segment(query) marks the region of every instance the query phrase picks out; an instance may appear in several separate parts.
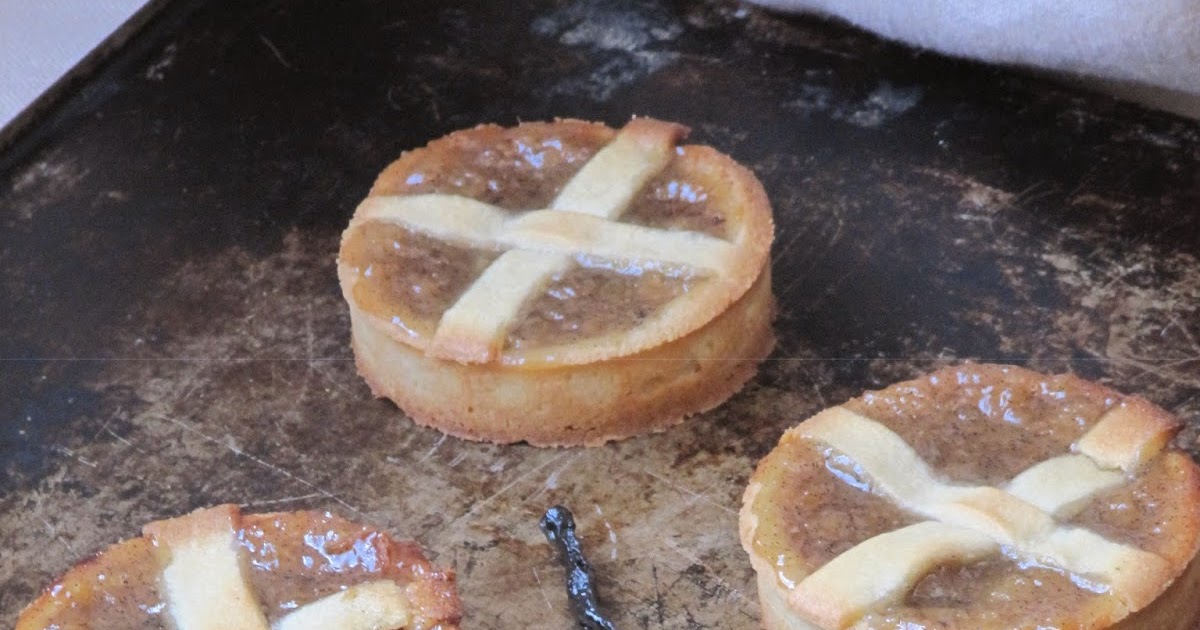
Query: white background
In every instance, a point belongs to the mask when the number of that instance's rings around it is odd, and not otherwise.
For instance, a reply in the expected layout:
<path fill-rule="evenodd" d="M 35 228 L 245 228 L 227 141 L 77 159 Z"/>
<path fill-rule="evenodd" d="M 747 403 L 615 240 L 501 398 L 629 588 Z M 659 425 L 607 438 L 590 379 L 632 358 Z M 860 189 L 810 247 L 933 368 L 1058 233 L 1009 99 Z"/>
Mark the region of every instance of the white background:
<path fill-rule="evenodd" d="M 0 127 L 4 126 L 139 9 L 147 0 L 0 0 Z"/>

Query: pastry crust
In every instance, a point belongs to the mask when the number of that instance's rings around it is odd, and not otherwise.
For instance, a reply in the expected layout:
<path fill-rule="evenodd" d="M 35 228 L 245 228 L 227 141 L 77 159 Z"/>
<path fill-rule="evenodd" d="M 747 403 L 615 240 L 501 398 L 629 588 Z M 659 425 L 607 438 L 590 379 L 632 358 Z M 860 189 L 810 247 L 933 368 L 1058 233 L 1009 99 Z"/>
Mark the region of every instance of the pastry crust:
<path fill-rule="evenodd" d="M 1037 595 L 1039 605 L 1050 607 L 1053 624 L 1085 630 L 1191 630 L 1200 620 L 1200 572 L 1194 559 L 1200 544 L 1200 470 L 1187 455 L 1166 446 L 1181 424 L 1151 402 L 1069 376 L 1049 378 L 1021 368 L 970 364 L 944 369 L 824 411 L 785 433 L 778 447 L 760 463 L 745 492 L 739 525 L 741 539 L 757 575 L 764 627 L 773 630 L 827 630 L 930 623 L 913 592 L 922 579 L 942 567 L 1004 562 L 1003 557 L 1036 559 L 1037 563 L 1095 584 L 1099 594 L 1062 595 L 1062 610 L 1055 609 L 1054 589 Z M 803 559 L 808 529 L 786 524 L 823 516 L 775 503 L 791 500 L 780 484 L 810 484 L 806 492 L 845 491 L 838 481 L 813 485 L 827 469 L 908 514 L 897 529 L 838 534 L 820 533 L 819 545 L 846 549 L 814 564 Z M 980 438 L 955 436 L 989 429 L 962 425 L 992 421 L 1004 405 L 1005 420 L 1054 444 L 1029 446 L 1029 438 L 1015 441 L 1003 474 L 971 460 L 1003 461 Z M 938 627 L 967 629 L 985 625 L 975 616 L 989 604 L 943 594 L 956 604 L 939 600 Z M 1008 483 L 968 484 L 927 463 L 931 456 L 960 475 L 1008 477 Z M 1155 509 L 1144 523 L 1123 514 L 1106 517 L 1111 501 L 1121 503 L 1119 511 Z M 956 399 L 946 384 L 955 382 L 972 393 Z M 824 467 L 802 463 L 796 457 L 824 458 Z M 1022 565 L 1013 564 L 1004 575 L 1019 575 Z M 800 559 L 782 569 L 785 556 Z M 1012 477 L 1011 468 L 1019 464 L 1025 471 Z M 1039 622 L 1012 618 L 1008 624 Z M 824 536 L 847 536 L 842 543 Z M 1107 497 L 1140 497 L 1135 501 Z M 963 612 L 946 613 L 957 605 Z"/>
<path fill-rule="evenodd" d="M 177 627 L 183 630 L 199 628 L 287 628 L 330 627 L 330 619 L 340 628 L 382 628 L 412 630 L 456 630 L 462 615 L 452 572 L 433 567 L 414 543 L 393 540 L 385 533 L 349 522 L 327 513 L 299 512 L 243 515 L 236 506 L 225 505 L 146 525 L 143 536 L 118 543 L 71 569 L 20 614 L 16 630 L 44 630 L 52 628 L 138 628 Z"/>
<path fill-rule="evenodd" d="M 700 330 L 675 341 L 623 358 L 589 364 L 523 369 L 494 365 L 467 365 L 431 358 L 407 345 L 393 344 L 352 312 L 352 335 L 357 367 L 376 396 L 392 399 L 416 422 L 465 439 L 502 443 L 524 441 L 536 446 L 596 446 L 635 435 L 664 430 L 683 421 L 687 416 L 717 407 L 744 386 L 776 344 L 771 324 L 775 311 L 769 269 L 765 269 L 754 287 L 737 303 Z"/>
<path fill-rule="evenodd" d="M 143 530 L 143 535 L 151 540 L 156 549 L 163 572 L 162 585 L 174 625 L 182 630 L 219 630 L 232 627 L 242 630 L 266 630 L 270 627 L 246 578 L 244 563 L 237 547 L 237 523 L 239 512 L 236 507 L 227 505 L 148 525 Z"/>
<path fill-rule="evenodd" d="M 1098 425 L 1076 444 L 1076 449 L 1105 466 L 1113 468 L 1119 468 L 1127 472 L 1135 471 L 1149 459 L 1160 452 L 1178 430 L 1178 421 L 1165 411 L 1142 398 L 1130 396 L 1124 398 L 1118 406 L 1107 414 Z M 1139 448 L 1129 448 L 1136 443 Z"/>
<path fill-rule="evenodd" d="M 774 345 L 768 254 L 774 230 L 769 205 L 760 184 L 749 171 L 707 146 L 675 146 L 688 130 L 679 125 L 642 118 L 631 121 L 619 133 L 600 124 L 569 120 L 524 124 L 507 130 L 490 124 L 458 132 L 404 155 L 381 174 L 344 233 L 338 267 L 339 280 L 351 314 L 353 347 L 358 369 L 376 396 L 391 398 L 415 421 L 464 438 L 497 442 L 525 441 L 538 445 L 593 445 L 671 426 L 691 414 L 717 406 L 743 386 Z M 355 257 L 367 235 L 387 224 L 436 240 L 497 254 L 451 303 L 433 314 L 432 333 L 385 309 L 368 307 L 361 296 L 372 267 Z M 664 273 L 683 288 L 661 305 L 640 310 L 633 324 L 529 344 L 506 343 L 506 332 L 528 315 L 524 309 L 556 278 L 579 267 L 625 268 L 625 277 L 636 278 L 647 272 Z M 490 204 L 486 190 L 433 189 L 433 194 L 411 184 L 431 173 L 453 172 L 455 161 L 467 161 L 530 137 L 549 137 L 565 155 L 571 143 L 598 149 L 573 166 L 574 171 L 544 208 Z M 722 226 L 721 236 L 685 229 L 648 226 L 621 219 L 649 182 L 669 167 L 679 174 L 683 187 L 695 183 Z"/>

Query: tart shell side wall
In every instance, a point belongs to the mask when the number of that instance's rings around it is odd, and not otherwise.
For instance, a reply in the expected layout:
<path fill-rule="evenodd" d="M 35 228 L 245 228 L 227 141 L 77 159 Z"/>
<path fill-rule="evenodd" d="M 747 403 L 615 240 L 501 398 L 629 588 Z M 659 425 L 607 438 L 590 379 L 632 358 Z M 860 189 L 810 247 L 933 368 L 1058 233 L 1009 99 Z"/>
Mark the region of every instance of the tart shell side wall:
<path fill-rule="evenodd" d="M 1195 630 L 1200 627 L 1200 561 L 1193 559 L 1182 575 L 1177 578 L 1170 587 L 1150 605 L 1113 626 L 1111 630 Z"/>
<path fill-rule="evenodd" d="M 351 309 L 354 352 L 358 368 L 376 396 L 390 398 L 415 421 L 462 438 L 505 443 L 523 441 L 540 446 L 596 445 L 650 431 L 662 431 L 689 416 L 716 407 L 742 388 L 775 345 L 771 324 L 775 313 L 769 267 L 764 267 L 752 288 L 727 311 L 702 328 L 682 338 L 632 356 L 585 365 L 535 369 L 488 365 L 464 365 L 431 358 L 382 334 Z"/>

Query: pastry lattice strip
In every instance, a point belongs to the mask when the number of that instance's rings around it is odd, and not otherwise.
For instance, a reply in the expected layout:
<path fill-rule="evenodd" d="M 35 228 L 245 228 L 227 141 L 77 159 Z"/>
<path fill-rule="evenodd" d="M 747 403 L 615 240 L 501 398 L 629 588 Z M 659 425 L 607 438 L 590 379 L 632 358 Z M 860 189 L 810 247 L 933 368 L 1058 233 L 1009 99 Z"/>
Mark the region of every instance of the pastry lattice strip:
<path fill-rule="evenodd" d="M 1055 519 L 1073 516 L 1088 497 L 1126 481 L 1123 473 L 1153 459 L 1165 444 L 1164 431 L 1142 422 L 1143 431 L 1129 431 L 1130 412 L 1122 405 L 1107 413 L 1076 445 L 1077 453 L 1047 460 L 1021 473 L 1004 488 L 947 484 L 939 480 L 909 444 L 885 426 L 841 407 L 824 411 L 797 427 L 801 435 L 824 444 L 848 457 L 863 472 L 875 492 L 930 520 L 872 538 L 840 555 L 801 581 L 790 594 L 791 602 L 813 620 L 827 628 L 846 628 L 870 611 L 903 598 L 925 574 L 948 562 L 968 563 L 998 552 L 1001 546 L 1019 556 L 1034 559 L 1105 584 L 1131 611 L 1143 607 L 1156 595 L 1140 585 L 1163 583 L 1169 571 L 1167 561 L 1154 554 L 1108 540 L 1086 529 L 1059 525 Z M 1116 447 L 1111 438 L 1116 434 L 1136 438 Z"/>
<path fill-rule="evenodd" d="M 565 272 L 576 255 L 605 260 L 637 261 L 650 267 L 683 268 L 720 278 L 733 268 L 738 252 L 733 243 L 696 232 L 655 229 L 617 221 L 646 182 L 663 170 L 673 157 L 675 145 L 685 131 L 681 126 L 645 119 L 632 120 L 571 179 L 547 209 L 530 211 L 515 217 L 502 210 L 479 201 L 454 195 L 377 196 L 366 199 L 357 211 L 361 220 L 392 222 L 435 237 L 505 250 L 443 315 L 427 352 L 432 356 L 468 362 L 489 362 L 499 354 L 506 334 L 527 301 L 548 285 L 554 275 Z"/>
<path fill-rule="evenodd" d="M 246 563 L 240 554 L 235 521 L 239 517 L 235 507 L 224 506 L 196 512 L 179 518 L 148 524 L 144 533 L 155 543 L 163 569 L 162 587 L 173 626 L 179 630 L 304 630 L 335 627 L 344 630 L 396 630 L 406 625 L 411 617 L 409 599 L 400 587 L 388 579 L 357 585 L 300 607 L 269 626 L 244 572 Z"/>

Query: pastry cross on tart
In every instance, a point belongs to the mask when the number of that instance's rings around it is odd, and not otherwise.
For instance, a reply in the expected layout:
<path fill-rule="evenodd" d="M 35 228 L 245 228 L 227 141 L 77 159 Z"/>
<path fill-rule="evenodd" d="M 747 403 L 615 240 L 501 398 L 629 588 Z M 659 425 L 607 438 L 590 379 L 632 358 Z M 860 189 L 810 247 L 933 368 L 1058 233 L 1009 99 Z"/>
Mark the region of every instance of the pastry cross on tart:
<path fill-rule="evenodd" d="M 273 630 L 455 630 L 462 613 L 451 573 L 432 568 L 415 543 L 394 541 L 387 534 L 323 513 L 303 512 L 244 515 L 235 507 L 226 505 L 198 511 L 185 516 L 146 525 L 143 536 L 119 543 L 72 569 L 21 614 L 16 630 L 82 629 Z"/>
<path fill-rule="evenodd" d="M 742 539 L 757 572 L 766 627 L 806 630 L 879 629 L 931 627 L 961 630 L 1004 630 L 1046 628 L 1191 630 L 1200 619 L 1195 596 L 1200 570 L 1185 570 L 1200 545 L 1200 471 L 1187 455 L 1167 447 L 1179 425 L 1169 414 L 1140 398 L 1128 397 L 1070 376 L 1047 377 L 1013 366 L 966 365 L 940 370 L 923 379 L 900 383 L 819 413 L 786 433 L 778 447 L 761 463 L 748 488 L 741 517 Z"/>
<path fill-rule="evenodd" d="M 484 126 L 456 133 L 407 154 L 383 172 L 344 233 L 338 275 L 351 310 L 353 345 L 359 369 L 376 394 L 393 399 L 415 420 L 464 437 L 505 442 L 524 440 L 537 444 L 594 444 L 668 426 L 686 415 L 715 406 L 739 389 L 774 344 L 769 325 L 773 312 L 767 256 L 773 232 L 769 206 L 754 176 L 725 156 L 707 147 L 677 145 L 688 130 L 679 125 L 644 118 L 631 121 L 619 133 L 600 124 L 569 121 L 523 124 L 512 129 Z"/>

